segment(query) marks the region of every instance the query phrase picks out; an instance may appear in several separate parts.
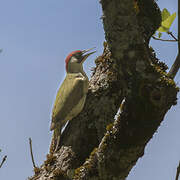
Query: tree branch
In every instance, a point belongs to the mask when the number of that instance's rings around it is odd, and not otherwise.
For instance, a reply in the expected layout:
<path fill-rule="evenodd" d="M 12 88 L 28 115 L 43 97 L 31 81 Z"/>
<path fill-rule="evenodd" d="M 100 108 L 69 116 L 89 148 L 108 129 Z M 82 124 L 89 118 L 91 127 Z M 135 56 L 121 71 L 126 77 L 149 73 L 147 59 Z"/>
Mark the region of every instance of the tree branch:
<path fill-rule="evenodd" d="M 180 161 L 179 164 L 177 168 L 176 175 L 176 176 L 175 180 L 178 180 L 179 179 L 180 169 Z"/>
<path fill-rule="evenodd" d="M 29 142 L 30 148 L 31 157 L 34 169 L 35 167 L 36 169 L 36 167 L 33 155 L 32 146 L 32 142 L 31 138 L 29 138 Z"/>
<path fill-rule="evenodd" d="M 6 160 L 7 158 L 7 156 L 5 155 L 2 160 L 1 164 L 0 165 L 0 169 Z"/>
<path fill-rule="evenodd" d="M 168 31 L 167 33 L 170 35 L 171 35 L 172 38 L 176 41 L 178 41 L 178 39 L 174 36 L 172 32 Z"/>
<path fill-rule="evenodd" d="M 156 36 L 152 36 L 153 39 L 162 41 L 169 42 L 177 42 L 177 40 L 167 40 L 155 37 Z"/>

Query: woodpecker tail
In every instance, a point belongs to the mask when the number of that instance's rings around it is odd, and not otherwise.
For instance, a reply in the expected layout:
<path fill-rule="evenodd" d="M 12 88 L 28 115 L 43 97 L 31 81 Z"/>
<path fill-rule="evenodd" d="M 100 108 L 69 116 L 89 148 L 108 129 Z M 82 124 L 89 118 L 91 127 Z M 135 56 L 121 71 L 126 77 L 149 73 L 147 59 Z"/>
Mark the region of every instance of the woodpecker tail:
<path fill-rule="evenodd" d="M 59 125 L 59 127 L 56 127 L 54 130 L 51 142 L 50 146 L 50 150 L 49 150 L 51 154 L 55 153 L 55 151 L 56 153 L 59 147 L 60 142 L 61 130 L 62 129 Z"/>

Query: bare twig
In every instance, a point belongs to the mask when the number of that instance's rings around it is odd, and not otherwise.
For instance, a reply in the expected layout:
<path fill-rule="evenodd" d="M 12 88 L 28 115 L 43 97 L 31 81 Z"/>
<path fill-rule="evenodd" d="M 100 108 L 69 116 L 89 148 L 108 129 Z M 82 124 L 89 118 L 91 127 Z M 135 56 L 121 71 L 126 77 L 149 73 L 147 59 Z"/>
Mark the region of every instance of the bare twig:
<path fill-rule="evenodd" d="M 1 162 L 0 167 L 0 169 L 6 160 L 7 158 L 6 154 L 3 158 L 2 162 Z"/>
<path fill-rule="evenodd" d="M 180 67 L 180 4 L 179 0 L 178 1 L 178 40 L 179 38 L 178 45 L 178 54 L 175 61 L 172 66 L 169 72 L 170 77 L 174 78 L 176 75 Z"/>
<path fill-rule="evenodd" d="M 30 148 L 31 157 L 34 169 L 35 167 L 36 169 L 36 166 L 34 160 L 32 148 L 32 142 L 31 138 L 29 138 L 29 142 Z"/>
<path fill-rule="evenodd" d="M 175 61 L 172 66 L 169 72 L 169 76 L 174 79 L 174 78 L 176 75 L 180 67 L 180 55 L 178 52 L 178 54 Z"/>
<path fill-rule="evenodd" d="M 171 35 L 172 38 L 176 41 L 178 41 L 178 39 L 174 36 L 172 32 L 168 31 L 167 33 L 170 35 Z"/>
<path fill-rule="evenodd" d="M 167 40 L 155 37 L 156 36 L 152 36 L 153 39 L 162 41 L 171 42 L 177 42 L 177 40 Z"/>
<path fill-rule="evenodd" d="M 176 176 L 175 180 L 178 180 L 180 172 L 180 162 L 179 160 L 179 164 L 177 168 L 176 175 Z"/>

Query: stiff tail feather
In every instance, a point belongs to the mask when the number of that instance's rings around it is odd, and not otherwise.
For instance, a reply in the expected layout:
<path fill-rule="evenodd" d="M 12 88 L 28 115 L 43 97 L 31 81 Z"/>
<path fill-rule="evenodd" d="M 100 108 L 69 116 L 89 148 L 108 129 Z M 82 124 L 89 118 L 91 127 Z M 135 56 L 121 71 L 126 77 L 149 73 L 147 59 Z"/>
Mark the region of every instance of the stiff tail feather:
<path fill-rule="evenodd" d="M 56 152 L 57 152 L 57 151 L 59 147 L 60 141 L 61 131 L 61 127 L 57 127 L 56 129 L 55 127 L 53 134 L 50 146 L 50 148 L 49 152 L 52 154 Z"/>

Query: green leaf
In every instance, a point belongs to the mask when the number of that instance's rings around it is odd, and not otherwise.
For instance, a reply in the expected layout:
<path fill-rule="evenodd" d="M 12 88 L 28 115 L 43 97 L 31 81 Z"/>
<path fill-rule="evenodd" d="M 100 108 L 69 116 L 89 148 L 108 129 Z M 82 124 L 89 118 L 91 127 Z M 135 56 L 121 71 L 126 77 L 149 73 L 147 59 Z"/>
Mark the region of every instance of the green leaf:
<path fill-rule="evenodd" d="M 162 19 L 162 21 L 166 20 L 170 15 L 170 12 L 165 8 L 164 8 L 161 13 Z"/>
<path fill-rule="evenodd" d="M 166 28 L 162 26 L 160 26 L 157 31 L 162 32 L 168 32 L 169 29 Z"/>
<path fill-rule="evenodd" d="M 161 39 L 162 34 L 160 31 L 158 34 L 159 39 L 160 37 Z"/>
<path fill-rule="evenodd" d="M 157 30 L 160 32 L 168 32 L 170 27 L 171 27 L 172 24 L 176 17 L 176 13 L 174 13 L 171 15 L 163 21 L 162 20 L 161 27 Z"/>
<path fill-rule="evenodd" d="M 174 13 L 164 21 L 162 22 L 162 26 L 169 29 L 171 26 L 176 17 L 176 13 Z"/>

